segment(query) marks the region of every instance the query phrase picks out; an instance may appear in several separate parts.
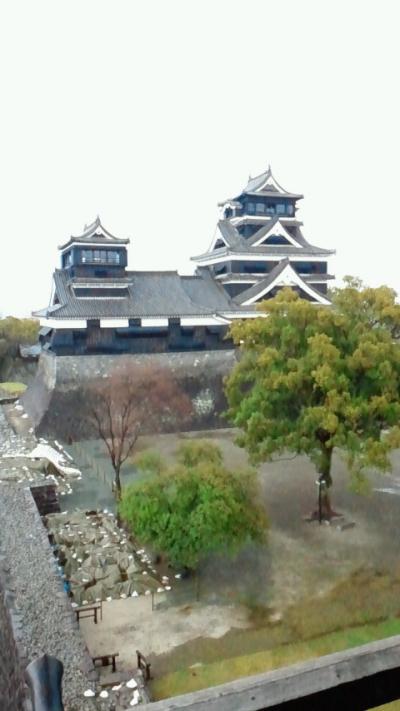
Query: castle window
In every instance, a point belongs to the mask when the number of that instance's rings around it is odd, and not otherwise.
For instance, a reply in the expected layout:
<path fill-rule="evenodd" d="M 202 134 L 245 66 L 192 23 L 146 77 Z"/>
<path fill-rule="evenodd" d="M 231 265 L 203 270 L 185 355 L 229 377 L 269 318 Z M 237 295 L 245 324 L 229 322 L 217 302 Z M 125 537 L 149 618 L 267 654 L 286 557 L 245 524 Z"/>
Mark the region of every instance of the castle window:
<path fill-rule="evenodd" d="M 63 266 L 66 267 L 70 266 L 72 263 L 72 261 L 71 252 L 67 252 L 63 257 Z"/>
<path fill-rule="evenodd" d="M 314 265 L 310 262 L 298 262 L 296 266 L 299 273 L 308 274 L 313 273 L 314 269 L 313 270 Z"/>
<path fill-rule="evenodd" d="M 299 262 L 299 272 L 302 272 L 312 274 L 327 274 L 327 262 Z"/>
<path fill-rule="evenodd" d="M 215 274 L 221 274 L 226 273 L 226 264 L 223 264 L 219 263 L 221 264 L 216 264 L 214 268 L 215 272 Z"/>
<path fill-rule="evenodd" d="M 90 263 L 113 264 L 117 265 L 120 264 L 120 253 L 115 251 L 99 250 L 85 249 L 87 250 L 82 250 L 81 257 L 81 263 Z"/>
<path fill-rule="evenodd" d="M 266 271 L 266 264 L 265 262 L 261 262 L 253 261 L 255 262 L 250 262 L 244 263 L 243 271 L 246 273 L 262 273 Z"/>
<path fill-rule="evenodd" d="M 255 204 L 253 202 L 249 202 L 247 206 L 247 210 L 249 214 L 253 214 L 255 211 Z"/>
<path fill-rule="evenodd" d="M 111 264 L 119 264 L 120 262 L 120 255 L 118 252 L 112 251 L 108 251 L 107 254 L 107 262 Z"/>
<path fill-rule="evenodd" d="M 256 212 L 260 214 L 263 214 L 264 212 L 264 204 L 262 203 L 256 203 Z"/>
<path fill-rule="evenodd" d="M 81 257 L 82 263 L 93 263 L 95 259 L 95 254 L 93 250 L 82 250 L 82 255 Z"/>
<path fill-rule="evenodd" d="M 118 287 L 120 288 L 106 287 L 82 287 L 74 286 L 74 293 L 77 298 L 125 298 L 129 296 L 129 292 L 128 288 Z"/>
<path fill-rule="evenodd" d="M 284 215 L 286 210 L 285 209 L 285 204 L 283 203 L 278 203 L 276 206 L 276 210 L 277 214 Z"/>

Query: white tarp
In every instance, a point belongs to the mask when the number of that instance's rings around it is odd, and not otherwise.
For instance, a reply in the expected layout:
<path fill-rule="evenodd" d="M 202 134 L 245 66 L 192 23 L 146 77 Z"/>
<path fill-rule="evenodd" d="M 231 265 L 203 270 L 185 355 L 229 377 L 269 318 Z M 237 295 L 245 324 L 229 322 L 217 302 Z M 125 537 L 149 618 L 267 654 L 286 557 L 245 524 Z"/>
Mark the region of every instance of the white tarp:
<path fill-rule="evenodd" d="M 67 465 L 64 455 L 59 452 L 49 445 L 47 444 L 39 444 L 29 453 L 24 455 L 25 457 L 35 459 L 46 459 L 63 475 L 69 477 L 81 477 L 81 472 L 76 468 Z"/>

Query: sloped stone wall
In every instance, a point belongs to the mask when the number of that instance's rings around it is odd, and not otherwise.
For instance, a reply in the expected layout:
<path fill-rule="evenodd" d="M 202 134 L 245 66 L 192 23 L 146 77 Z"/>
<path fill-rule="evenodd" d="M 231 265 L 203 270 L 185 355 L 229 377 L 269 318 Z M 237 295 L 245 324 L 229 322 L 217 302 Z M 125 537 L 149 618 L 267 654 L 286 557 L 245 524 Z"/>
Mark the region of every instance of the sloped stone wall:
<path fill-rule="evenodd" d="M 121 365 L 121 358 L 133 364 L 152 364 L 170 370 L 182 388 L 189 396 L 193 403 L 193 417 L 185 429 L 190 430 L 200 430 L 227 426 L 223 415 L 226 405 L 223 389 L 223 379 L 231 370 L 236 361 L 235 350 L 212 351 L 116 356 L 107 355 L 81 356 L 55 356 L 51 354 L 41 354 L 37 376 L 22 398 L 24 408 L 34 422 L 36 433 L 49 438 L 54 437 L 67 441 L 70 437 L 75 441 L 97 436 L 87 416 L 90 404 L 91 386 L 96 379 L 109 375 Z"/>

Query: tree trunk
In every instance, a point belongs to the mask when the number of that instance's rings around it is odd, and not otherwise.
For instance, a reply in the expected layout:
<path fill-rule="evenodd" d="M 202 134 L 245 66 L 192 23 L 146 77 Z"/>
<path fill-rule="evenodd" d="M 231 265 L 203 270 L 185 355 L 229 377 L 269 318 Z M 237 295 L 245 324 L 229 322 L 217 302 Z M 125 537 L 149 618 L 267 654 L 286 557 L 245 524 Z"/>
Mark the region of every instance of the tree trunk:
<path fill-rule="evenodd" d="M 321 442 L 321 462 L 319 470 L 318 487 L 318 503 L 317 510 L 313 512 L 312 517 L 314 519 L 318 519 L 320 524 L 324 520 L 330 521 L 334 517 L 340 515 L 332 509 L 329 490 L 332 485 L 331 469 L 333 449 L 332 447 L 327 447 L 324 442 Z"/>
<path fill-rule="evenodd" d="M 115 496 L 117 503 L 120 501 L 122 493 L 121 481 L 120 476 L 120 466 L 115 466 L 114 468 L 115 474 L 115 478 L 114 482 L 115 486 L 114 490 L 115 492 Z"/>
<path fill-rule="evenodd" d="M 114 486 L 114 494 L 116 502 L 116 519 L 118 527 L 121 527 L 122 523 L 121 517 L 119 511 L 119 503 L 121 499 L 122 491 L 121 481 L 120 476 L 120 466 L 114 466 L 115 475 Z"/>

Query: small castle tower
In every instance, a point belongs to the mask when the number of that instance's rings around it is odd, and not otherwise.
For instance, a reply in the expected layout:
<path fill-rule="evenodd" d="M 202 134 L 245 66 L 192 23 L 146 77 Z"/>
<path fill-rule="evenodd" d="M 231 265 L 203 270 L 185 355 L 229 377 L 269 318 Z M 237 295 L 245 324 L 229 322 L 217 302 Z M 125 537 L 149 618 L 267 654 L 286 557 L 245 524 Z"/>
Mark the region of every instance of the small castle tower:
<path fill-rule="evenodd" d="M 78 236 L 71 236 L 67 242 L 59 247 L 61 254 L 61 264 L 62 270 L 67 270 L 71 278 L 104 278 L 124 276 L 127 263 L 127 249 L 125 245 L 129 244 L 129 239 L 115 237 L 102 226 L 99 216 L 92 224 L 86 225 L 83 233 Z"/>

